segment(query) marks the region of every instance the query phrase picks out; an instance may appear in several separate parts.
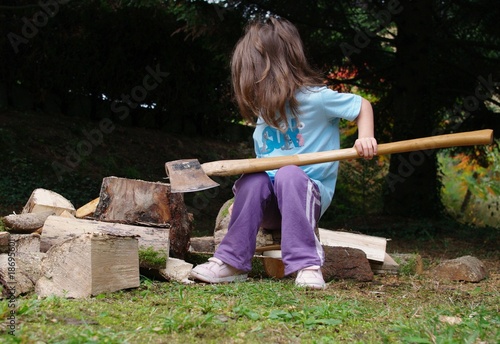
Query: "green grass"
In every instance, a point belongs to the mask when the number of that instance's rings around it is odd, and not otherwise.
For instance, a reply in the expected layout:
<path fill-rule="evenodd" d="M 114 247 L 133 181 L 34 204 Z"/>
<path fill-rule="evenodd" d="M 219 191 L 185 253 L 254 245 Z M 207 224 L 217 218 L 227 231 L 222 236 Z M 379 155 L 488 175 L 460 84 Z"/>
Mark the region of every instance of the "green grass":
<path fill-rule="evenodd" d="M 53 297 L 39 299 L 35 296 L 20 297 L 17 301 L 17 329 L 14 336 L 8 334 L 3 337 L 6 343 L 337 343 L 497 343 L 500 338 L 498 331 L 500 326 L 498 286 L 494 283 L 441 285 L 430 281 L 423 277 L 407 276 L 377 276 L 373 283 L 332 282 L 326 291 L 308 291 L 295 288 L 291 279 L 280 280 L 256 279 L 243 283 L 219 285 L 187 285 L 143 279 L 139 288 L 131 290 L 99 295 L 90 299 L 76 300 Z M 439 316 L 446 316 L 461 320 L 460 324 L 450 325 Z M 1 303 L 0 313 L 6 314 L 9 310 L 6 303 Z"/>

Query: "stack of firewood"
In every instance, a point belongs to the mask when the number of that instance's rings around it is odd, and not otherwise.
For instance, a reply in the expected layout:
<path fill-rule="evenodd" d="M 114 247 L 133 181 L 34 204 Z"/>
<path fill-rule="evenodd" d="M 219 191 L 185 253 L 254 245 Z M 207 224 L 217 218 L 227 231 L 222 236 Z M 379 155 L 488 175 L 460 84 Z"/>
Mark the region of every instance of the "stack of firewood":
<path fill-rule="evenodd" d="M 70 297 L 86 297 L 116 290 L 138 287 L 140 273 L 151 270 L 167 279 L 173 279 L 186 282 L 192 265 L 183 261 L 188 249 L 193 219 L 186 209 L 182 194 L 171 194 L 169 184 L 149 182 L 113 177 L 103 179 L 100 196 L 77 210 L 65 197 L 46 189 L 35 189 L 21 213 L 5 216 L 2 221 L 8 232 L 0 232 L 0 280 L 4 295 L 20 295 L 34 290 L 40 296 L 56 295 Z"/>

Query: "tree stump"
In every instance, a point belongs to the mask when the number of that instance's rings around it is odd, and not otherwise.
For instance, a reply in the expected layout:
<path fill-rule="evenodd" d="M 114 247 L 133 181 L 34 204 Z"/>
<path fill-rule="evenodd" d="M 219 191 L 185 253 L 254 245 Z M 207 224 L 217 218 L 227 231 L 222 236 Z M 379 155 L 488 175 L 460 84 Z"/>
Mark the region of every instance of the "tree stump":
<path fill-rule="evenodd" d="M 178 193 L 171 193 L 169 184 L 113 177 L 108 177 L 103 179 L 100 193 L 99 202 L 94 213 L 94 218 L 100 221 L 155 227 L 162 227 L 169 230 L 170 242 L 170 256 L 183 259 L 188 250 L 190 237 L 192 230 L 192 215 L 188 213 L 184 201 L 183 195 Z"/>

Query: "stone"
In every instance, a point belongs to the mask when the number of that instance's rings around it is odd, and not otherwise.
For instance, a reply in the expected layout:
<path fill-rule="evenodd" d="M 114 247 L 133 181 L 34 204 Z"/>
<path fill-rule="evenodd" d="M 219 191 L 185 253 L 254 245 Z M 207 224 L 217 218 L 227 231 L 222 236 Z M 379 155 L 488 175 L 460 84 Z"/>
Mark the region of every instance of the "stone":
<path fill-rule="evenodd" d="M 457 281 L 478 282 L 489 276 L 484 263 L 477 258 L 472 256 L 464 256 L 455 259 L 442 261 L 434 270 L 433 273 L 437 279 Z"/>
<path fill-rule="evenodd" d="M 218 246 L 228 231 L 228 227 L 230 219 L 230 208 L 233 203 L 234 199 L 230 199 L 224 203 L 220 209 L 216 218 L 215 226 L 214 231 L 214 243 L 215 247 L 219 247 Z"/>
<path fill-rule="evenodd" d="M 216 219 L 215 227 L 214 232 L 214 240 L 215 248 L 216 250 L 222 240 L 227 233 L 230 219 L 231 210 L 230 208 L 233 203 L 234 199 L 229 199 L 231 200 L 226 201 L 220 209 Z M 256 247 L 261 247 L 270 245 L 280 243 L 280 231 L 273 231 L 267 230 L 260 227 L 256 239 Z"/>
<path fill-rule="evenodd" d="M 212 236 L 208 236 L 204 237 L 192 237 L 190 240 L 190 246 L 189 251 L 192 252 L 198 252 L 213 253 L 215 252 L 215 248 L 214 237 Z"/>

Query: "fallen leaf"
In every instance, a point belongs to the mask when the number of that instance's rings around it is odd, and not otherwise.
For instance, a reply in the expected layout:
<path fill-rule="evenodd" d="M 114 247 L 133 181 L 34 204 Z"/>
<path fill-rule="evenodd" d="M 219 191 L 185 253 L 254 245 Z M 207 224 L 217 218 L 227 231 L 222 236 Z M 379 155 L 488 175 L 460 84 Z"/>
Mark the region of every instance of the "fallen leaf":
<path fill-rule="evenodd" d="M 439 321 L 452 325 L 460 324 L 462 323 L 462 319 L 459 317 L 450 316 L 446 316 L 440 315 L 439 317 Z"/>

